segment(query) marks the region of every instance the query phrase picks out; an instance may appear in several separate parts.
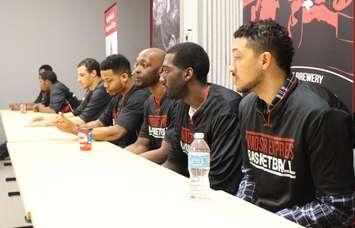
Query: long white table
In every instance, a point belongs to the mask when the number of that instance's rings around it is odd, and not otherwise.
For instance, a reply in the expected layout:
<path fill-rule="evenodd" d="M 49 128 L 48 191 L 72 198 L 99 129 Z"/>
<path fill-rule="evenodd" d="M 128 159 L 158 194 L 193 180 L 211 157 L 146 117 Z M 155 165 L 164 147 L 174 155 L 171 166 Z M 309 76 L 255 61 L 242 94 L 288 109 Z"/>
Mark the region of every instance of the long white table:
<path fill-rule="evenodd" d="M 22 113 L 18 111 L 4 110 L 0 110 L 0 115 L 6 135 L 7 141 L 10 142 L 36 141 L 57 140 L 73 140 L 71 141 L 78 140 L 76 136 L 61 132 L 57 128 L 53 126 L 47 127 L 26 127 L 31 121 L 33 117 L 40 116 L 52 116 L 56 114 L 33 113 L 35 112 L 30 111 L 26 113 Z"/>
<path fill-rule="evenodd" d="M 7 143 L 26 211 L 31 211 L 34 228 L 85 227 L 217 227 L 299 227 L 300 226 L 253 205 L 221 191 L 211 191 L 211 200 L 204 202 L 196 202 L 189 199 L 187 195 L 188 179 L 131 153 L 112 144 L 104 142 L 94 142 L 92 152 L 81 152 L 77 141 L 63 140 L 26 140 Z"/>

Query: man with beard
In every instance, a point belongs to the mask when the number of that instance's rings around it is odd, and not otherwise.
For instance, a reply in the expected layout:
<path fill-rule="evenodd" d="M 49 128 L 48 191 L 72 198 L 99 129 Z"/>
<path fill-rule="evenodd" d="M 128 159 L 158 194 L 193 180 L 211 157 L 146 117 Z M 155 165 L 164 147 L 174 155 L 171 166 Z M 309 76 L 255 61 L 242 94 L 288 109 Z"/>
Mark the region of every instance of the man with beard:
<path fill-rule="evenodd" d="M 205 140 L 210 148 L 210 168 L 209 177 L 212 188 L 216 190 L 223 190 L 232 194 L 236 192 L 240 181 L 241 171 L 241 163 L 240 142 L 237 112 L 241 96 L 235 92 L 224 87 L 213 84 L 207 82 L 207 75 L 210 67 L 209 58 L 207 54 L 202 47 L 197 44 L 188 42 L 178 44 L 169 49 L 165 57 L 160 78 L 163 84 L 167 89 L 168 96 L 175 99 L 182 99 L 177 102 L 175 110 L 175 123 L 173 127 L 175 134 L 167 134 L 164 140 L 169 143 L 171 151 L 166 162 L 163 165 L 168 168 L 185 175 L 188 173 L 187 164 L 187 155 L 191 144 L 193 140 L 193 134 L 197 132 L 204 132 Z"/>
<path fill-rule="evenodd" d="M 242 138 L 243 168 L 243 176 L 237 196 L 299 224 L 308 227 L 345 227 L 349 226 L 354 215 L 355 204 L 352 141 L 352 125 L 350 114 L 344 110 L 338 99 L 320 86 L 315 86 L 309 83 L 300 81 L 289 73 L 294 53 L 294 47 L 286 29 L 272 20 L 264 20 L 255 22 L 250 22 L 240 27 L 234 34 L 234 42 L 232 52 L 233 60 L 231 68 L 237 90 L 241 92 L 251 91 L 240 103 L 239 112 L 240 126 Z"/>
<path fill-rule="evenodd" d="M 136 154 L 138 154 L 154 162 L 161 164 L 166 160 L 167 154 L 165 149 L 166 145 L 162 145 L 162 141 L 165 135 L 168 125 L 172 123 L 174 101 L 166 96 L 166 89 L 159 81 L 159 75 L 162 63 L 163 63 L 165 52 L 157 48 L 151 48 L 142 51 L 137 57 L 134 74 L 136 85 L 144 88 L 148 88 L 152 94 L 145 102 L 144 107 L 144 118 L 138 139 L 134 144 L 129 145 L 126 149 Z"/>
<path fill-rule="evenodd" d="M 109 56 L 101 63 L 100 67 L 101 77 L 107 92 L 113 97 L 103 113 L 100 116 L 97 120 L 86 123 L 84 126 L 93 128 L 92 135 L 93 135 L 93 139 L 101 141 L 110 141 L 121 147 L 125 147 L 136 141 L 138 132 L 141 126 L 143 118 L 143 108 L 145 100 L 149 97 L 149 92 L 141 89 L 134 85 L 133 79 L 131 75 L 131 71 L 130 64 L 127 58 L 119 54 Z M 63 116 L 57 120 L 59 126 L 65 126 L 64 130 L 69 133 L 77 134 L 78 130 L 74 123 Z"/>

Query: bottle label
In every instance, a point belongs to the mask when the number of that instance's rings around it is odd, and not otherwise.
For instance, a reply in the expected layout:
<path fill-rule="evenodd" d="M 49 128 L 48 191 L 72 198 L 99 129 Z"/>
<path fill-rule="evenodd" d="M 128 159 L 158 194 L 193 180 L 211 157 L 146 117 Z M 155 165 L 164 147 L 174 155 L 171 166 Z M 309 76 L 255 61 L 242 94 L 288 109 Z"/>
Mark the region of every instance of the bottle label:
<path fill-rule="evenodd" d="M 189 169 L 194 168 L 209 168 L 209 154 L 207 153 L 189 153 L 188 156 L 188 163 Z"/>

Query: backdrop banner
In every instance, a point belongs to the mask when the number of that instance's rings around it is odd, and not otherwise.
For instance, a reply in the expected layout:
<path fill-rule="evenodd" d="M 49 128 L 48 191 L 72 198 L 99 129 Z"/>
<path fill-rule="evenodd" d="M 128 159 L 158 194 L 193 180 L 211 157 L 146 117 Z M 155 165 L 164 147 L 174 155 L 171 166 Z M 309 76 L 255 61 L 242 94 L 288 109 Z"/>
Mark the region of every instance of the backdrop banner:
<path fill-rule="evenodd" d="M 118 10 L 117 3 L 116 3 L 112 5 L 104 12 L 104 20 L 105 38 L 106 56 L 108 56 L 112 54 L 117 54 L 118 52 L 118 39 L 117 35 L 118 29 Z"/>
<path fill-rule="evenodd" d="M 353 56 L 353 38 L 352 29 L 353 23 L 352 0 L 295 0 L 291 1 L 277 0 L 243 0 L 244 12 L 243 18 L 244 22 L 252 20 L 267 19 L 272 18 L 287 28 L 295 47 L 295 54 L 291 73 L 301 80 L 321 84 L 326 87 L 339 97 L 350 110 L 352 110 Z"/>

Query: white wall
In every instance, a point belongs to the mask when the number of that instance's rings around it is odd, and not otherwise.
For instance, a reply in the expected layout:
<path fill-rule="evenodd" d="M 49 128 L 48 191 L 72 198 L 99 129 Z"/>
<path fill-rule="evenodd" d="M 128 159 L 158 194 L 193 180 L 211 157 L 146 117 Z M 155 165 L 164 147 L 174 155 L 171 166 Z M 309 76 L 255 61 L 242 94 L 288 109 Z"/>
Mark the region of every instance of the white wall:
<path fill-rule="evenodd" d="M 30 102 L 34 100 L 39 91 L 38 72 L 38 67 L 46 63 L 52 65 L 60 80 L 81 98 L 83 92 L 76 81 L 76 66 L 79 61 L 87 57 L 95 58 L 100 62 L 104 59 L 105 55 L 104 21 L 103 12 L 116 1 L 109 0 L 0 0 L 0 29 L 1 33 L 0 44 L 1 55 L 0 60 L 0 108 L 7 108 L 8 103 L 14 101 L 26 101 Z M 119 52 L 124 54 L 132 61 L 141 49 L 148 47 L 149 41 L 149 1 L 133 0 L 119 0 L 118 4 L 119 10 L 119 27 L 118 44 Z M 0 144 L 4 139 L 0 131 Z"/>
<path fill-rule="evenodd" d="M 138 53 L 142 50 L 150 46 L 150 0 L 118 0 L 118 53 L 124 54 L 130 61 L 133 66 Z"/>
<path fill-rule="evenodd" d="M 52 65 L 60 80 L 67 84 L 80 98 L 83 94 L 76 80 L 76 64 L 85 57 L 94 57 L 100 62 L 105 58 L 104 20 L 103 16 L 104 10 L 115 2 L 111 0 L 30 0 L 14 0 L 8 1 L 0 0 L 0 29 L 1 33 L 0 46 L 1 53 L 0 94 L 0 108 L 6 108 L 8 103 L 12 101 L 32 101 L 38 93 L 38 78 L 37 71 L 39 66 L 45 63 Z M 148 47 L 149 43 L 149 1 L 133 0 L 119 0 L 118 4 L 119 10 L 119 52 L 124 54 L 132 61 L 141 49 Z"/>
<path fill-rule="evenodd" d="M 32 101 L 38 93 L 39 89 L 38 84 L 38 67 L 42 64 L 47 63 L 53 66 L 57 74 L 59 79 L 69 86 L 72 90 L 81 96 L 82 92 L 75 80 L 76 64 L 82 59 L 90 56 L 99 60 L 103 59 L 104 55 L 103 22 L 102 15 L 105 8 L 112 1 L 78 0 L 79 1 L 59 0 L 50 1 L 42 0 L 36 0 L 30 1 L 20 0 L 0 1 L 0 24 L 1 36 L 0 49 L 2 52 L 2 63 L 0 93 L 0 107 L 5 108 L 10 101 Z"/>
<path fill-rule="evenodd" d="M 209 81 L 233 89 L 233 83 L 231 75 L 229 71 L 229 66 L 231 62 L 231 47 L 233 39 L 233 34 L 242 23 L 242 0 L 183 0 L 182 2 L 181 27 L 183 27 L 183 32 L 182 41 L 185 41 L 186 35 L 190 37 L 189 41 L 196 42 L 203 46 L 209 55 L 211 64 L 209 76 Z M 188 29 L 192 29 L 191 33 Z"/>

